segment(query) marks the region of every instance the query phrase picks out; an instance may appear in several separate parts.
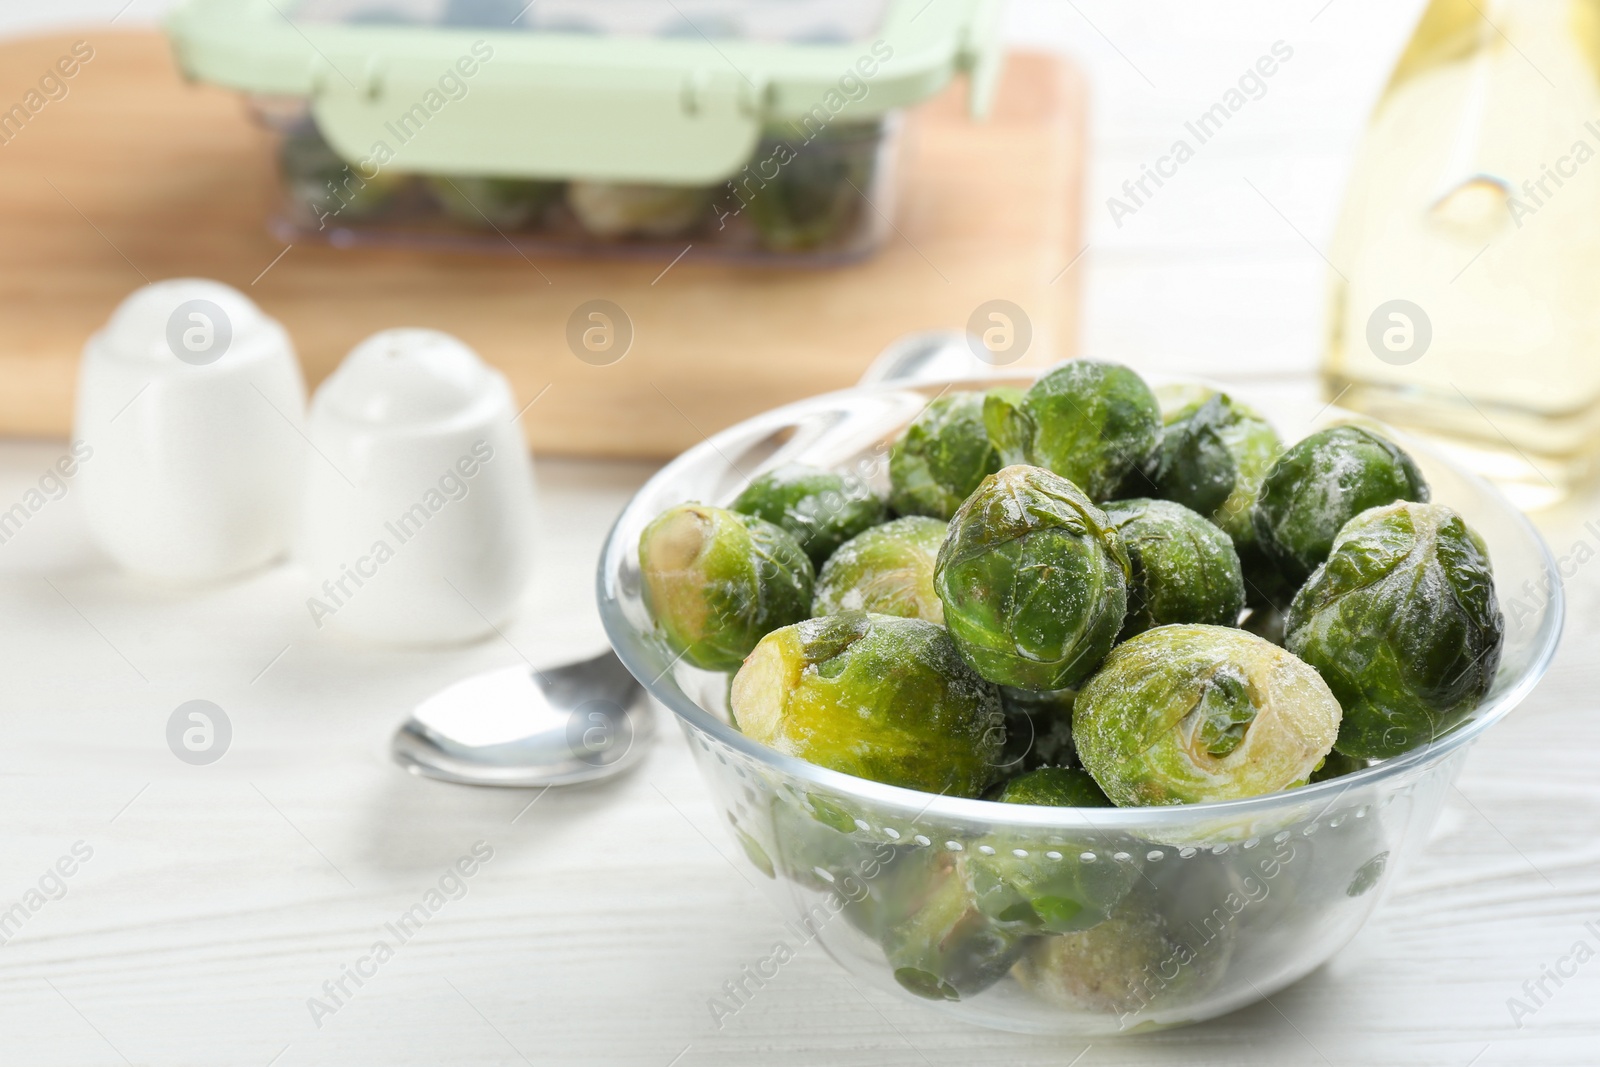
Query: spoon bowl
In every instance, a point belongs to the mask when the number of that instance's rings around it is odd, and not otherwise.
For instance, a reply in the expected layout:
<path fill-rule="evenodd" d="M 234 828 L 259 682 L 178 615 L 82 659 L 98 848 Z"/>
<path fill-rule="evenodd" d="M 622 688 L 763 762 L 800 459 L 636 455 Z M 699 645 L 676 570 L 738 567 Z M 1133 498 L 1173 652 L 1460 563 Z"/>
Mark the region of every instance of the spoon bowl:
<path fill-rule="evenodd" d="M 591 659 L 544 670 L 518 665 L 483 672 L 452 684 L 421 702 L 392 739 L 391 752 L 396 762 L 413 774 L 463 784 L 524 788 L 595 781 L 623 772 L 640 760 L 654 731 L 654 718 L 644 690 L 610 650 Z"/>

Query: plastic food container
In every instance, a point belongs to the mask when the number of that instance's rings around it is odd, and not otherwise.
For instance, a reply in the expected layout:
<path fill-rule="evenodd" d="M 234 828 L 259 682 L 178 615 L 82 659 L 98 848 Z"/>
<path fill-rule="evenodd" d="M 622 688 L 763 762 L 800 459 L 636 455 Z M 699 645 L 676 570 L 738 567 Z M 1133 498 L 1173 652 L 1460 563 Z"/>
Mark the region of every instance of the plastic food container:
<path fill-rule="evenodd" d="M 1438 500 L 1458 509 L 1485 539 L 1502 592 L 1532 586 L 1551 591 L 1546 603 L 1508 622 L 1502 665 L 1490 694 L 1467 722 L 1430 745 L 1346 776 L 1292 791 L 1238 801 L 1169 807 L 1064 809 L 935 796 L 839 774 L 777 753 L 745 737 L 727 721 L 727 677 L 676 664 L 641 601 L 637 546 L 642 527 L 665 508 L 691 499 L 726 505 L 750 476 L 781 462 L 856 470 L 885 489 L 887 446 L 930 398 L 951 387 L 980 389 L 1029 378 L 1012 376 L 924 384 L 863 387 L 791 405 L 733 427 L 680 456 L 647 484 L 619 517 L 601 560 L 597 591 L 608 635 L 626 666 L 677 716 L 712 795 L 755 880 L 766 885 L 800 930 L 861 979 L 979 1025 L 1022 1032 L 1122 1033 L 1202 1021 L 1269 996 L 1329 960 L 1366 922 L 1406 861 L 1419 851 L 1470 746 L 1526 696 L 1549 665 L 1562 627 L 1562 600 L 1553 560 L 1534 528 L 1498 492 L 1411 437 L 1383 428 L 1418 460 Z M 1019 947 L 971 936 L 959 907 L 922 938 L 885 939 L 881 917 L 911 894 L 937 902 L 948 888 L 997 866 L 1126 893 L 1114 926 L 1102 922 L 1092 951 L 1081 934 L 1044 934 Z M 919 964 L 938 953 L 941 971 L 968 979 L 971 995 L 918 985 Z M 1029 964 L 1064 949 L 1079 965 L 1051 970 Z M 1333 408 L 1304 432 L 1356 418 Z M 1270 418 L 1283 414 L 1251 399 Z"/>
<path fill-rule="evenodd" d="M 278 155 L 283 197 L 271 224 L 283 239 L 539 253 L 694 254 L 782 264 L 846 262 L 869 255 L 887 232 L 894 209 L 899 110 L 938 92 L 960 71 L 970 75 L 969 106 L 975 118 L 986 112 L 999 71 L 998 0 L 542 0 L 193 0 L 169 19 L 168 33 L 186 76 L 245 91 L 257 115 L 280 135 Z"/>

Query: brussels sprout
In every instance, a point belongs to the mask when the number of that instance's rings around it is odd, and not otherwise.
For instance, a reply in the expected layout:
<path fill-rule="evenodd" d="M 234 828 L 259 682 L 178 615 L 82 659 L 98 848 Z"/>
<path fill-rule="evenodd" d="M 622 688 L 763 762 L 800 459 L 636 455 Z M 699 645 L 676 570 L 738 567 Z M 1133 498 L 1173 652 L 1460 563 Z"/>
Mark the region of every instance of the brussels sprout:
<path fill-rule="evenodd" d="M 1151 388 L 1156 398 L 1163 428 L 1218 393 L 1205 385 L 1192 383 L 1169 383 Z M 1161 449 L 1161 434 L 1152 446 L 1129 471 L 1118 488 L 1111 495 L 1109 499 L 1164 498 L 1156 481 L 1156 471 L 1160 461 Z"/>
<path fill-rule="evenodd" d="M 1117 805 L 1159 805 L 1237 799 L 1301 786 L 1328 753 L 1339 730 L 1340 706 L 1317 672 L 1286 651 L 1239 629 L 1204 625 L 1170 625 L 1148 631 L 1119 646 L 1080 691 L 1074 710 L 1074 742 L 1083 765 Z"/>
<path fill-rule="evenodd" d="M 872 914 L 878 926 L 878 937 L 897 982 L 911 993 L 929 999 L 954 1001 L 980 993 L 1006 975 L 1028 943 L 1029 928 L 1025 924 L 997 922 L 977 907 L 965 854 L 925 849 L 905 856 L 869 886 L 875 906 Z"/>
<path fill-rule="evenodd" d="M 736 196 L 748 209 L 763 246 L 776 251 L 800 251 L 814 248 L 845 232 L 861 213 L 864 193 L 869 191 L 880 134 L 878 124 L 848 126 L 836 123 L 796 149 L 779 133 L 764 140 L 757 150 L 757 158 L 779 162 L 777 176 L 744 193 L 750 183 L 735 178 Z"/>
<path fill-rule="evenodd" d="M 948 519 L 986 477 L 1000 468 L 999 456 L 991 444 L 984 423 L 984 396 L 975 392 L 955 392 L 936 398 L 911 422 L 890 452 L 891 504 L 898 513 Z"/>
<path fill-rule="evenodd" d="M 406 183 L 406 177 L 383 169 L 369 177 L 341 157 L 324 139 L 314 125 L 308 123 L 285 134 L 279 150 L 279 164 L 289 200 L 322 229 L 330 220 L 349 223 L 369 220 L 387 212 Z"/>
<path fill-rule="evenodd" d="M 786 464 L 757 476 L 730 506 L 736 512 L 752 515 L 784 528 L 794 536 L 818 568 L 845 542 L 887 518 L 887 505 L 864 482 L 856 478 L 802 464 Z"/>
<path fill-rule="evenodd" d="M 1158 401 L 1137 373 L 1121 365 L 1079 359 L 1065 362 L 1038 379 L 1018 405 L 1003 395 L 985 406 L 984 413 L 989 434 L 1007 465 L 1026 464 L 1044 467 L 1072 481 L 1097 502 L 1114 496 L 1127 477 L 1158 443 L 1161 427 Z"/>
<path fill-rule="evenodd" d="M 1102 836 L 1086 830 L 1076 839 L 1064 838 L 1060 830 L 1029 835 L 1014 833 L 990 835 L 966 854 L 977 908 L 997 922 L 1020 925 L 1031 932 L 1059 934 L 1085 930 L 1106 921 L 1140 875 L 1137 862 L 1112 860 L 1113 850 L 1103 845 Z M 1060 774 L 1082 777 L 1093 794 L 1099 794 L 1084 772 L 1052 769 Z M 1101 796 L 1101 806 L 1110 806 Z M 1137 847 L 1129 840 L 1126 847 Z"/>
<path fill-rule="evenodd" d="M 1111 803 L 1088 773 L 1080 769 L 1057 767 L 1043 767 L 1022 774 L 1007 781 L 996 799 L 1003 803 L 1073 807 L 1110 807 Z"/>
<path fill-rule="evenodd" d="M 943 623 L 943 609 L 932 584 L 937 556 L 946 534 L 946 522 L 923 516 L 908 516 L 871 528 L 853 537 L 832 554 L 819 574 L 812 609 L 813 616 L 833 615 L 858 610 Z"/>
<path fill-rule="evenodd" d="M 1049 692 L 1039 692 L 1008 687 L 1001 687 L 1001 702 L 1006 724 L 1006 743 L 999 762 L 1000 770 L 1009 773 L 1019 773 L 1045 767 L 1070 767 L 1078 765 L 1071 737 L 1071 714 L 1076 691 L 1071 689 Z"/>
<path fill-rule="evenodd" d="M 1393 443 L 1367 430 L 1353 426 L 1339 426 L 1310 435 L 1289 449 L 1272 466 L 1261 485 L 1251 518 L 1262 551 L 1296 587 L 1329 555 L 1334 539 L 1344 524 L 1364 510 L 1402 500 L 1428 502 L 1429 488 L 1410 456 Z"/>
<path fill-rule="evenodd" d="M 563 186 L 558 182 L 521 179 L 495 178 L 462 175 L 452 177 L 440 176 L 427 179 L 427 186 L 446 215 L 456 223 L 474 228 L 504 230 L 521 228 L 537 221 L 546 209 L 560 197 Z"/>
<path fill-rule="evenodd" d="M 854 612 L 805 621 L 776 631 L 761 640 L 733 681 L 730 702 L 743 733 L 784 753 L 830 769 L 902 787 L 966 797 L 977 797 L 990 782 L 1005 737 L 998 693 L 964 663 L 944 630 L 923 620 Z"/>
<path fill-rule="evenodd" d="M 1225 972 L 1238 936 L 1226 893 L 1189 892 L 1177 912 L 1168 915 L 1161 895 L 1145 889 L 1126 896 L 1106 920 L 1084 930 L 1037 939 L 1012 971 L 1020 983 L 1043 1001 L 1070 1011 L 1118 1015 L 1123 1028 L 1130 1028 L 1133 1018 L 1144 1012 L 1176 1009 L 1210 991 Z"/>
<path fill-rule="evenodd" d="M 1435 739 L 1461 722 L 1480 702 L 1494 679 L 1502 650 L 1504 627 L 1485 545 L 1455 511 L 1442 505 L 1403 502 L 1362 512 L 1338 533 L 1331 555 L 1296 596 L 1287 618 L 1287 647 L 1319 671 L 1343 706 L 1344 714 L 1336 748 L 1347 756 L 1388 758 Z"/>
<path fill-rule="evenodd" d="M 1255 541 L 1251 510 L 1261 483 L 1281 451 L 1281 442 L 1270 424 L 1251 409 L 1223 394 L 1216 394 L 1180 409 L 1164 426 L 1152 476 L 1159 497 L 1174 501 L 1210 519 L 1227 533 L 1241 552 Z"/>
<path fill-rule="evenodd" d="M 1181 504 L 1163 500 L 1136 499 L 1106 503 L 1104 511 L 1116 529 L 1131 563 L 1131 575 L 1128 585 L 1128 610 L 1120 633 L 1120 640 L 1168 623 L 1201 623 L 1228 626 L 1237 625 L 1246 598 L 1240 564 L 1228 534 Z"/>
<path fill-rule="evenodd" d="M 687 504 L 674 507 L 652 521 L 641 534 L 639 553 L 645 603 L 673 649 L 694 666 L 709 670 L 734 671 L 766 633 L 808 616 L 814 579 L 812 564 L 788 532 L 763 520 L 704 505 Z"/>
<path fill-rule="evenodd" d="M 710 205 L 710 194 L 706 188 L 643 184 L 628 184 L 574 180 L 566 186 L 566 203 L 584 229 L 597 237 L 616 238 L 634 235 L 661 238 L 682 234 L 706 219 Z"/>
<path fill-rule="evenodd" d="M 938 559 L 935 586 L 944 607 L 946 625 L 962 654 L 982 676 L 1000 684 L 1035 690 L 1061 690 L 1072 686 L 1091 673 L 1111 649 L 1127 608 L 1128 557 L 1109 521 L 1070 481 L 1037 467 L 1010 466 L 988 477 L 956 513 Z"/>
<path fill-rule="evenodd" d="M 822 893 L 834 888 L 849 889 L 851 884 L 840 885 L 848 875 L 865 882 L 878 876 L 881 865 L 893 859 L 894 848 L 885 842 L 871 840 L 855 824 L 856 814 L 847 800 L 811 793 L 801 800 L 778 796 L 772 802 L 771 846 L 764 851 L 775 860 L 776 870 L 790 880 Z"/>

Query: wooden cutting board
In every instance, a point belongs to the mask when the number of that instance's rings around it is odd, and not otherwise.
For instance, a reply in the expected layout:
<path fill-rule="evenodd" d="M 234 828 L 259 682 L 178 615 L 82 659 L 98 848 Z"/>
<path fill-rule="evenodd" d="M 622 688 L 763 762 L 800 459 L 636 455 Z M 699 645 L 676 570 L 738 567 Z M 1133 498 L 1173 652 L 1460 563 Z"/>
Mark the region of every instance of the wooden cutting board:
<path fill-rule="evenodd" d="M 150 279 L 208 276 L 241 288 L 290 329 L 313 388 L 367 334 L 390 326 L 427 326 L 453 332 L 508 375 L 522 404 L 544 393 L 523 419 L 531 444 L 540 452 L 665 457 L 728 425 L 778 404 L 852 384 L 877 352 L 903 332 L 964 327 L 978 304 L 997 298 L 1015 302 L 1031 317 L 1034 340 L 1025 362 L 1070 356 L 1076 331 L 1079 234 L 1084 93 L 1077 72 L 1052 57 L 1012 55 L 989 122 L 966 119 L 962 84 L 911 112 L 902 157 L 906 178 L 884 250 L 865 264 L 829 269 L 735 267 L 697 258 L 627 261 L 475 254 L 334 248 L 300 240 L 287 247 L 264 226 L 277 197 L 271 136 L 251 120 L 236 93 L 181 81 L 158 34 L 98 34 L 62 98 L 46 101 L 0 149 L 0 434 L 60 437 L 69 432 L 76 365 L 83 343 L 128 292 Z M 580 362 L 566 345 L 567 321 L 577 306 L 600 297 L 625 309 L 636 332 L 626 358 L 606 367 Z M 0 109 L 22 100 L 78 39 L 60 35 L 0 44 Z"/>

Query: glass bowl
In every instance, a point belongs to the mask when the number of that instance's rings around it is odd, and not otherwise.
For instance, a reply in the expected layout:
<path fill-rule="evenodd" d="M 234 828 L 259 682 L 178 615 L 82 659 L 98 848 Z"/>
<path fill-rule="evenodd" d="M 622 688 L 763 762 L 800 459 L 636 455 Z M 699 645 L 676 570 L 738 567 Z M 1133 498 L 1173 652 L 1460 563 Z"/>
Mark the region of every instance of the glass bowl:
<path fill-rule="evenodd" d="M 926 794 L 837 773 L 780 754 L 743 736 L 727 718 L 728 677 L 677 663 L 642 604 L 637 549 L 641 528 L 667 507 L 691 500 L 726 505 L 759 471 L 787 461 L 853 471 L 886 492 L 888 446 L 931 397 L 951 388 L 978 389 L 1031 377 L 1013 372 L 987 378 L 857 388 L 796 403 L 729 428 L 680 456 L 643 487 L 619 517 L 601 559 L 597 594 L 609 638 L 627 668 L 678 718 L 729 831 L 753 871 L 793 919 L 791 943 L 815 941 L 858 978 L 983 1026 L 1022 1032 L 1114 1033 L 1185 1024 L 1221 1015 L 1274 993 L 1329 960 L 1364 924 L 1408 857 L 1419 852 L 1470 745 L 1525 697 L 1547 668 L 1562 629 L 1562 599 L 1553 559 L 1536 530 L 1498 492 L 1414 438 L 1330 407 L 1312 428 L 1352 422 L 1375 427 L 1408 448 L 1431 482 L 1435 499 L 1458 510 L 1487 542 L 1507 618 L 1505 652 L 1493 689 L 1468 721 L 1431 744 L 1355 773 L 1292 791 L 1237 801 L 1172 807 L 1072 809 L 1015 805 Z M 1015 908 L 1019 886 L 1040 905 L 1027 922 Z"/>

